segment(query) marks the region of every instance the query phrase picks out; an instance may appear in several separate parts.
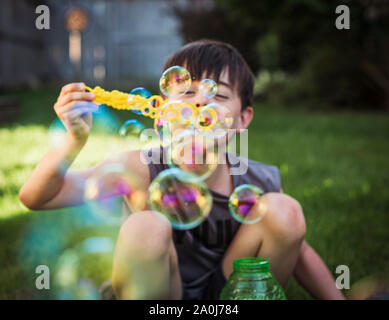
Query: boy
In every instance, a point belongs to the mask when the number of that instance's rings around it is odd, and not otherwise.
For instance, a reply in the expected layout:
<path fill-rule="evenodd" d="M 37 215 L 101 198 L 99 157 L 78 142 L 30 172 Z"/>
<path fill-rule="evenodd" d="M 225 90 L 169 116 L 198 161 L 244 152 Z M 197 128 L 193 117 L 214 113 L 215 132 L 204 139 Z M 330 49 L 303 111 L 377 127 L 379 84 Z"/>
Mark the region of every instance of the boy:
<path fill-rule="evenodd" d="M 213 207 L 207 219 L 198 227 L 184 231 L 173 229 L 164 216 L 158 212 L 144 211 L 132 213 L 121 226 L 115 252 L 112 281 L 116 298 L 125 299 L 217 299 L 222 288 L 232 272 L 234 259 L 245 257 L 264 257 L 269 260 L 271 271 L 284 288 L 292 274 L 315 297 L 321 299 L 343 299 L 330 272 L 315 251 L 304 241 L 305 221 L 301 207 L 297 201 L 281 192 L 278 168 L 249 160 L 247 173 L 231 176 L 229 170 L 232 164 L 227 161 L 218 165 L 216 169 L 205 181 L 213 196 Z M 73 83 L 63 87 L 54 108 L 67 129 L 66 138 L 62 146 L 51 150 L 40 162 L 19 193 L 20 200 L 30 209 L 50 209 L 78 205 L 83 202 L 83 187 L 87 178 L 102 165 L 111 162 L 109 158 L 93 168 L 82 172 L 67 171 L 69 167 L 86 142 L 91 126 L 91 113 L 98 107 L 92 101 L 95 95 L 84 91 L 85 84 Z M 191 88 L 180 100 L 188 101 L 199 107 L 214 101 L 226 106 L 233 115 L 233 129 L 239 130 L 247 128 L 253 117 L 251 102 L 253 92 L 254 76 L 238 51 L 230 45 L 218 41 L 200 40 L 186 45 L 167 60 L 164 70 L 174 65 L 181 65 L 188 69 L 193 79 Z M 259 223 L 249 224 L 240 224 L 232 218 L 228 210 L 228 197 L 236 186 L 245 183 L 256 184 L 265 190 L 268 207 L 267 213 Z M 125 153 L 125 166 L 131 170 L 135 170 L 147 185 L 163 170 L 169 167 L 165 164 L 146 164 L 147 151 L 136 150 Z M 205 78 L 213 78 L 218 84 L 218 92 L 214 98 L 208 99 L 199 92 L 198 83 Z"/>

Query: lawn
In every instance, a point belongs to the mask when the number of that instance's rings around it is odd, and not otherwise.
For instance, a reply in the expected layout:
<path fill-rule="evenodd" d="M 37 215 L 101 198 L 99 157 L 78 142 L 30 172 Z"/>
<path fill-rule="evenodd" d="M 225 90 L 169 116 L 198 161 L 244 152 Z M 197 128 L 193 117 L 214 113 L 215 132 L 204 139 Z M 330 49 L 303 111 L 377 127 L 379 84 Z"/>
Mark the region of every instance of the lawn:
<path fill-rule="evenodd" d="M 276 165 L 280 168 L 283 190 L 301 202 L 306 218 L 307 228 L 306 239 L 321 256 L 335 277 L 335 270 L 338 265 L 348 265 L 351 285 L 366 277 L 389 274 L 389 171 L 388 162 L 389 116 L 385 114 L 344 112 L 328 113 L 288 110 L 273 106 L 257 105 L 255 109 L 255 118 L 249 129 L 249 157 L 255 160 Z M 17 193 L 43 155 L 49 150 L 52 140 L 48 129 L 55 118 L 52 106 L 56 99 L 57 90 L 42 89 L 35 91 L 17 91 L 12 93 L 22 100 L 22 112 L 19 121 L 0 126 L 0 142 L 3 152 L 0 163 L 0 299 L 38 299 L 51 297 L 47 291 L 35 289 L 35 267 L 39 264 L 45 264 L 50 267 L 57 262 L 60 251 L 88 237 L 107 237 L 115 239 L 118 227 L 106 227 L 90 218 L 90 211 L 85 206 L 51 211 L 29 211 L 18 200 Z M 98 130 L 92 134 L 88 143 L 74 164 L 75 169 L 85 168 L 123 149 L 123 145 L 112 131 L 105 133 Z M 288 285 L 286 292 L 288 299 L 310 299 L 310 295 L 293 280 Z M 128 118 L 137 118 L 123 111 L 113 113 L 111 120 L 120 123 Z M 144 124 L 150 126 L 150 120 Z M 107 272 L 108 266 L 102 273 Z"/>

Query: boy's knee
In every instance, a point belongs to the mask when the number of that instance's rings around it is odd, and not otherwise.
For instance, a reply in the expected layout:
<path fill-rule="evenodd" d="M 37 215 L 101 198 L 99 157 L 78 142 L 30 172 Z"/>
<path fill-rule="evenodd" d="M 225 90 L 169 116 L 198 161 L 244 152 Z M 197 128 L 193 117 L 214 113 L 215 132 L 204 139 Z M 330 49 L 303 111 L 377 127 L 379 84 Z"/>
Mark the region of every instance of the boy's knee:
<path fill-rule="evenodd" d="M 139 255 L 142 259 L 156 259 L 167 254 L 169 252 L 169 248 L 172 237 L 172 230 L 171 225 L 167 218 L 160 213 L 153 211 L 142 211 L 140 212 L 132 213 L 123 224 L 120 229 L 117 245 L 121 252 L 123 253 Z"/>
<path fill-rule="evenodd" d="M 266 219 L 263 219 L 271 233 L 278 239 L 290 242 L 295 242 L 300 241 L 304 238 L 306 231 L 306 226 L 303 211 L 298 201 L 287 195 L 279 193 L 270 193 L 266 195 L 268 202 L 268 211 L 266 215 Z"/>

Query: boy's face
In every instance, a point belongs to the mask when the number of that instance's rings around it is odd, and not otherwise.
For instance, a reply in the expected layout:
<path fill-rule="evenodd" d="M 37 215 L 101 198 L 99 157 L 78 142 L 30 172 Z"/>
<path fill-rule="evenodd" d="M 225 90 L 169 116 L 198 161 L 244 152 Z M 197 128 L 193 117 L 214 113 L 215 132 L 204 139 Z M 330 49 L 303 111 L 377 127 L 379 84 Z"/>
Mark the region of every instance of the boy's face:
<path fill-rule="evenodd" d="M 202 80 L 207 78 L 204 73 L 201 79 L 192 80 L 191 86 L 186 93 L 178 98 L 168 98 L 168 101 L 179 100 L 191 103 L 198 107 L 202 107 L 212 102 L 220 104 L 228 108 L 232 114 L 233 122 L 231 129 L 236 129 L 239 133 L 239 130 L 247 128 L 252 118 L 253 112 L 251 106 L 246 107 L 242 112 L 241 100 L 236 87 L 235 88 L 229 83 L 228 70 L 225 69 L 221 74 L 219 81 L 217 84 L 217 92 L 215 96 L 211 98 L 204 97 L 202 93 L 199 89 L 199 84 Z M 207 77 L 215 81 L 217 80 L 212 78 L 212 77 Z M 228 139 L 232 138 L 230 134 Z"/>

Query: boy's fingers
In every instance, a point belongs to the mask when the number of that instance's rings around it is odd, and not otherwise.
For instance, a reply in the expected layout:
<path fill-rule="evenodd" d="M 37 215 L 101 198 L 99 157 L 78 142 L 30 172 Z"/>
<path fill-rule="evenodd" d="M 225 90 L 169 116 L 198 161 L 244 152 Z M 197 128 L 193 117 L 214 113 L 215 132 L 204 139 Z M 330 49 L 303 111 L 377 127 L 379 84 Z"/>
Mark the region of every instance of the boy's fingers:
<path fill-rule="evenodd" d="M 60 97 L 64 95 L 69 92 L 76 91 L 81 91 L 85 88 L 85 84 L 81 82 L 79 83 L 71 83 L 66 85 L 62 87 L 60 94 Z"/>
<path fill-rule="evenodd" d="M 78 109 L 74 109 L 70 110 L 67 114 L 67 118 L 70 120 L 74 120 L 74 119 L 79 117 L 84 114 L 90 112 L 90 111 Z"/>
<path fill-rule="evenodd" d="M 95 97 L 95 95 L 93 93 L 89 92 L 70 92 L 66 94 L 61 98 L 59 99 L 58 104 L 59 106 L 63 106 L 73 101 L 90 101 L 94 99 Z"/>
<path fill-rule="evenodd" d="M 91 114 L 91 112 L 86 112 L 79 110 L 70 110 L 68 114 L 65 121 L 69 122 L 72 124 L 78 123 L 83 120 L 82 117 L 83 116 L 89 114 Z"/>
<path fill-rule="evenodd" d="M 69 121 L 73 121 L 79 118 L 81 119 L 82 118 L 87 115 L 93 116 L 92 115 L 95 110 L 88 108 L 90 109 L 86 108 L 83 109 L 81 108 L 77 109 L 73 109 L 69 110 L 66 114 L 66 119 Z"/>
<path fill-rule="evenodd" d="M 64 115 L 73 110 L 78 110 L 82 112 L 93 112 L 98 110 L 98 105 L 94 103 L 90 102 L 86 102 L 75 101 L 71 102 L 61 108 L 61 114 Z"/>

